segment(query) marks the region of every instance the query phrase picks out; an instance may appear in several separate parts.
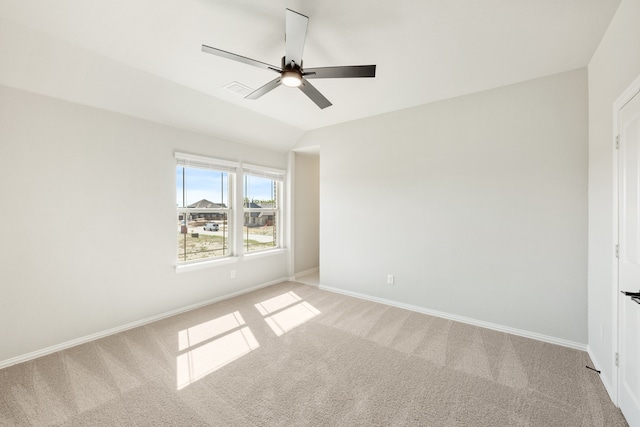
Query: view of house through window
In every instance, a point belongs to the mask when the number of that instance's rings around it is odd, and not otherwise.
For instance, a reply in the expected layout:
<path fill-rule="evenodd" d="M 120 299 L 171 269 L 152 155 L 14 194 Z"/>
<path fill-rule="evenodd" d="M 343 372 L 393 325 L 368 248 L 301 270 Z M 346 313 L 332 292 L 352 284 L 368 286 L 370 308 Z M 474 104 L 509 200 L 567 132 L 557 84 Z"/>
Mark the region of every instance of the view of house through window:
<path fill-rule="evenodd" d="M 245 172 L 244 179 L 244 217 L 243 240 L 244 251 L 248 252 L 280 247 L 278 226 L 280 218 L 279 198 L 282 179 L 259 176 Z"/>
<path fill-rule="evenodd" d="M 183 262 L 225 256 L 229 255 L 229 244 L 231 228 L 229 218 L 230 209 L 229 200 L 230 188 L 229 176 L 234 176 L 226 171 L 216 170 L 212 168 L 203 168 L 193 167 L 177 164 L 176 173 L 177 231 L 178 235 L 178 261 Z"/>

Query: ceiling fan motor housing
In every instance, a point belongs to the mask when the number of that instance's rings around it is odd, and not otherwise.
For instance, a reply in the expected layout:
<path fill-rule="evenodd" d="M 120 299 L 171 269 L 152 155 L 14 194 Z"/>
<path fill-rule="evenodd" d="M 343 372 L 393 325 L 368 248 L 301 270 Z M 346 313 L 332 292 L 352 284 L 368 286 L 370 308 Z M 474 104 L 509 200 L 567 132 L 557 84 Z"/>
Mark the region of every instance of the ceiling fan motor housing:
<path fill-rule="evenodd" d="M 284 68 L 281 74 L 281 81 L 283 85 L 291 87 L 297 87 L 301 85 L 302 81 L 302 73 L 300 68 L 295 63 Z"/>

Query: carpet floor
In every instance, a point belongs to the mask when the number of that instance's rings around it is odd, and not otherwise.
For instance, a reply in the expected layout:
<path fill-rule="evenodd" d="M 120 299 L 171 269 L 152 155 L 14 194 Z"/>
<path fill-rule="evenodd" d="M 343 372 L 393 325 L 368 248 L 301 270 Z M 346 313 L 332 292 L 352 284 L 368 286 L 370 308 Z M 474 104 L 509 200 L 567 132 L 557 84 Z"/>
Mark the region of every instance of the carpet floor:
<path fill-rule="evenodd" d="M 627 426 L 625 420 L 609 398 L 596 372 L 584 368 L 592 363 L 585 352 L 340 295 L 294 282 L 286 282 L 0 370 L 0 426 L 429 426 Z"/>

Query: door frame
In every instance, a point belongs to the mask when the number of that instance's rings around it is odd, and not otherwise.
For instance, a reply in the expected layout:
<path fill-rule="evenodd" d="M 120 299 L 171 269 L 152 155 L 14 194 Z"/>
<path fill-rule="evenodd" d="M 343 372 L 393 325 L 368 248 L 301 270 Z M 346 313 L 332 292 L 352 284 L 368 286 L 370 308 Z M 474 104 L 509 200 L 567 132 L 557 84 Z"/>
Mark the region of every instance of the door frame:
<path fill-rule="evenodd" d="M 620 152 L 617 147 L 617 138 L 619 137 L 621 129 L 620 116 L 620 110 L 635 96 L 640 92 L 640 74 L 633 81 L 621 94 L 613 104 L 613 133 L 612 137 L 613 145 L 613 173 L 614 177 L 613 182 L 614 189 L 613 194 L 613 205 L 614 209 L 613 224 L 613 261 L 614 265 L 612 277 L 614 286 L 611 287 L 612 295 L 613 332 L 612 337 L 612 346 L 615 354 L 619 354 L 620 348 L 620 330 L 619 319 L 620 315 L 619 292 L 620 285 L 619 280 L 619 259 L 616 253 L 616 245 L 619 245 L 619 224 L 620 206 L 619 201 L 620 181 L 619 172 Z M 612 394 L 612 399 L 615 405 L 619 408 L 619 388 L 620 386 L 619 369 L 615 362 L 615 358 L 613 358 L 612 365 L 612 370 L 613 374 L 611 378 Z"/>

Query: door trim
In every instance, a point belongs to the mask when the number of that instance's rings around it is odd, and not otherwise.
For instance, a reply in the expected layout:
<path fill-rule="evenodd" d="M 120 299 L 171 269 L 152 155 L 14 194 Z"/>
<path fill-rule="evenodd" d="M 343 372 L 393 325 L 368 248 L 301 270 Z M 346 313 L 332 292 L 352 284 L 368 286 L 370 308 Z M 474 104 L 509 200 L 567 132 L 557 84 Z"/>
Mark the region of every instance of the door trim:
<path fill-rule="evenodd" d="M 613 205 L 614 209 L 613 222 L 612 258 L 614 267 L 612 277 L 612 308 L 613 322 L 612 345 L 614 353 L 619 353 L 620 349 L 619 304 L 619 261 L 614 250 L 619 243 L 619 217 L 620 213 L 619 196 L 619 151 L 616 147 L 616 140 L 621 131 L 620 126 L 620 110 L 640 92 L 640 74 L 633 81 L 621 94 L 613 104 L 613 132 L 612 139 L 613 161 Z M 619 389 L 620 385 L 619 376 L 619 370 L 612 354 L 612 369 L 611 384 L 612 400 L 617 407 L 619 407 Z"/>

